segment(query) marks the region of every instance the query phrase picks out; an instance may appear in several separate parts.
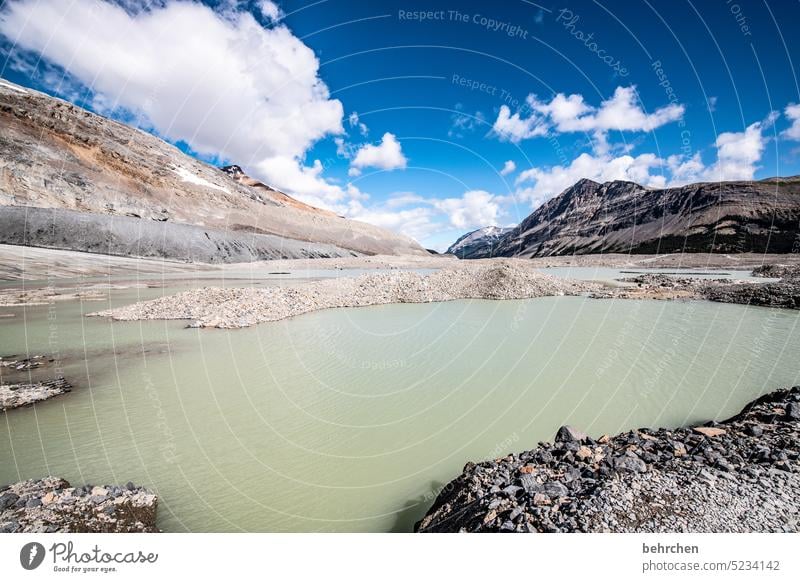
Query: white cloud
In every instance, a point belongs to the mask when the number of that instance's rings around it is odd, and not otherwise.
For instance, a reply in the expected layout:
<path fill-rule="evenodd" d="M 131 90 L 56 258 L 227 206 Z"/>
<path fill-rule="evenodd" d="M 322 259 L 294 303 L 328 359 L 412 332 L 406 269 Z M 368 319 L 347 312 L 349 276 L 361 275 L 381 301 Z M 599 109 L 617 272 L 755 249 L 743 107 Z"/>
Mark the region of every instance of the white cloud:
<path fill-rule="evenodd" d="M 283 13 L 276 3 L 275 3 L 270 0 L 259 0 L 257 5 L 262 15 L 267 21 L 276 22 L 283 17 Z"/>
<path fill-rule="evenodd" d="M 583 153 L 566 166 L 559 165 L 545 168 L 532 168 L 521 173 L 515 182 L 518 188 L 515 194 L 519 199 L 529 201 L 536 207 L 561 192 L 579 180 L 587 178 L 600 183 L 615 180 L 627 180 L 649 187 L 658 188 L 703 181 L 753 180 L 766 145 L 763 129 L 773 119 L 771 115 L 766 121 L 753 123 L 742 132 L 728 132 L 720 134 L 715 141 L 716 159 L 710 166 L 705 165 L 699 152 L 690 157 L 675 155 L 663 159 L 649 152 L 635 156 L 628 155 L 614 156 L 608 153 L 591 154 Z"/>
<path fill-rule="evenodd" d="M 368 127 L 362 122 L 360 120 L 358 113 L 354 111 L 350 114 L 348 118 L 348 122 L 351 128 L 357 128 L 362 136 L 367 136 L 369 132 Z"/>
<path fill-rule="evenodd" d="M 534 95 L 529 95 L 523 110 L 512 115 L 508 106 L 501 106 L 493 131 L 502 139 L 516 143 L 522 140 L 547 135 L 551 130 L 557 133 L 584 132 L 602 134 L 612 130 L 637 132 L 650 131 L 681 118 L 685 110 L 683 105 L 671 104 L 646 114 L 640 103 L 635 87 L 618 87 L 611 98 L 603 101 L 599 107 L 594 107 L 586 103 L 583 96 L 578 94 L 566 95 L 558 92 L 549 102 L 541 101 Z"/>
<path fill-rule="evenodd" d="M 500 208 L 495 196 L 485 191 L 479 190 L 465 192 L 460 198 L 449 198 L 441 200 L 435 200 L 433 203 L 435 207 L 446 214 L 451 225 L 457 228 L 464 229 L 474 228 L 497 224 L 497 219 Z"/>
<path fill-rule="evenodd" d="M 290 192 L 311 192 L 310 179 L 316 179 L 315 196 L 329 205 L 338 202 L 346 191 L 325 183 L 316 167 L 306 168 L 299 161 L 312 144 L 325 136 L 342 133 L 343 106 L 338 100 L 331 99 L 326 85 L 319 79 L 319 62 L 314 53 L 283 24 L 264 29 L 250 13 L 228 10 L 221 14 L 199 3 L 171 1 L 148 10 L 128 11 L 117 5 L 93 0 L 13 0 L 5 4 L 0 15 L 0 33 L 16 40 L 17 48 L 32 51 L 64 69 L 96 94 L 96 105 L 107 113 L 121 110 L 143 120 L 158 133 L 172 141 L 184 141 L 201 154 L 219 156 L 251 168 L 256 176 Z"/>
<path fill-rule="evenodd" d="M 353 169 L 360 171 L 365 168 L 372 167 L 387 170 L 403 168 L 407 167 L 407 160 L 402 151 L 401 145 L 393 134 L 387 132 L 383 136 L 379 145 L 367 144 L 361 147 L 357 152 L 351 164 Z"/>
<path fill-rule="evenodd" d="M 757 122 L 748 126 L 744 132 L 728 132 L 722 133 L 716 138 L 717 162 L 703 172 L 703 178 L 712 181 L 735 180 L 752 180 L 766 145 L 766 139 L 763 135 L 762 130 L 765 123 Z"/>
<path fill-rule="evenodd" d="M 792 122 L 791 126 L 780 134 L 787 139 L 800 141 L 800 104 L 790 104 L 785 108 L 784 113 L 787 118 Z"/>
<path fill-rule="evenodd" d="M 492 128 L 493 132 L 503 141 L 509 141 L 513 143 L 518 143 L 523 140 L 546 135 L 548 131 L 547 126 L 539 116 L 531 115 L 526 118 L 522 117 L 520 111 L 512 115 L 509 106 L 502 105 L 497 118 Z"/>
<path fill-rule="evenodd" d="M 452 228 L 458 236 L 471 229 L 496 224 L 503 213 L 503 198 L 484 191 L 474 190 L 465 192 L 462 196 L 443 199 L 425 198 L 411 192 L 396 193 L 383 203 L 374 205 L 368 208 L 357 202 L 350 202 L 345 213 L 348 217 L 395 230 L 420 241 L 430 248 L 446 248 L 452 241 L 450 234 L 444 235 Z"/>
<path fill-rule="evenodd" d="M 530 183 L 534 185 L 518 189 L 516 194 L 519 199 L 529 201 L 535 207 L 555 196 L 581 179 L 587 178 L 600 183 L 615 180 L 626 180 L 652 187 L 663 187 L 666 181 L 662 175 L 650 173 L 654 168 L 658 168 L 664 163 L 656 155 L 648 153 L 634 157 L 629 155 L 614 157 L 607 155 L 594 155 L 583 153 L 566 166 L 559 165 L 543 169 L 533 168 L 522 172 L 516 180 L 517 186 Z"/>
<path fill-rule="evenodd" d="M 363 199 L 367 196 L 350 183 L 343 187 L 332 183 L 322 177 L 324 168 L 320 160 L 315 160 L 312 166 L 306 166 L 294 158 L 286 156 L 275 156 L 261 160 L 254 167 L 254 175 L 260 176 L 268 184 L 279 190 L 292 193 L 296 197 L 306 203 L 342 214 L 347 211 L 347 201 L 352 200 Z"/>
<path fill-rule="evenodd" d="M 513 160 L 509 160 L 505 162 L 504 166 L 499 173 L 502 176 L 506 176 L 512 173 L 516 170 L 516 165 Z"/>
<path fill-rule="evenodd" d="M 436 218 L 436 213 L 434 209 L 426 205 L 410 208 L 399 208 L 389 205 L 377 205 L 367 208 L 357 201 L 352 201 L 345 215 L 351 218 L 393 230 L 420 241 L 424 240 L 441 228 L 440 223 Z"/>

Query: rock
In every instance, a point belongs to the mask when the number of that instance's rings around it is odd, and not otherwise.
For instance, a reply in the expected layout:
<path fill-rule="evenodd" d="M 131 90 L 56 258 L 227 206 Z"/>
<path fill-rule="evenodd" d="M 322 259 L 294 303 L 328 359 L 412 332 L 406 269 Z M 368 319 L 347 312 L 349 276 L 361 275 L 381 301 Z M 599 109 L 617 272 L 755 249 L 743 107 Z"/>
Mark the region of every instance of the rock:
<path fill-rule="evenodd" d="M 698 433 L 704 435 L 708 437 L 716 437 L 725 434 L 726 432 L 723 428 L 713 427 L 699 426 L 701 427 L 693 427 L 693 430 Z"/>
<path fill-rule="evenodd" d="M 800 403 L 796 402 L 790 402 L 786 408 L 786 418 L 792 420 L 800 420 Z"/>
<path fill-rule="evenodd" d="M 647 465 L 639 458 L 634 455 L 622 455 L 624 456 L 619 456 L 612 459 L 612 466 L 618 471 L 627 471 L 637 473 L 647 472 Z"/>
<path fill-rule="evenodd" d="M 522 486 L 526 493 L 531 495 L 541 490 L 541 486 L 538 482 L 532 475 L 528 474 L 522 474 L 519 480 Z"/>
<path fill-rule="evenodd" d="M 800 388 L 770 393 L 747 405 L 740 414 L 724 422 L 693 428 L 630 431 L 607 439 L 603 442 L 560 440 L 553 444 L 540 443 L 536 449 L 465 467 L 469 471 L 448 485 L 418 526 L 418 531 L 511 531 L 507 522 L 515 524 L 513 531 L 570 532 L 574 531 L 643 532 L 774 532 L 800 531 L 800 424 L 787 418 L 793 403 L 800 403 Z M 526 490 L 523 496 L 508 489 L 510 481 Z M 496 513 L 484 524 L 488 511 Z M 586 448 L 593 454 L 586 458 Z"/>
<path fill-rule="evenodd" d="M 587 434 L 571 426 L 567 425 L 559 428 L 555 437 L 555 442 L 578 442 L 583 441 L 589 438 Z"/>
<path fill-rule="evenodd" d="M 582 460 L 586 460 L 587 459 L 592 458 L 593 455 L 592 450 L 585 446 L 581 446 L 576 453 L 576 457 Z"/>
<path fill-rule="evenodd" d="M 18 501 L 19 497 L 15 494 L 11 492 L 4 492 L 0 497 L 0 511 L 4 510 L 9 507 L 12 507 Z"/>
<path fill-rule="evenodd" d="M 134 486 L 130 489 L 85 486 L 72 489 L 67 481 L 54 477 L 47 477 L 39 480 L 29 480 L 11 484 L 0 497 L 0 530 L 36 533 L 58 532 L 62 533 L 77 532 L 158 532 L 155 524 L 157 503 L 157 497 L 144 489 Z M 106 493 L 118 489 L 123 495 L 114 498 Z"/>
<path fill-rule="evenodd" d="M 561 483 L 555 481 L 550 481 L 543 484 L 543 493 L 551 498 L 566 497 L 569 493 L 568 488 Z"/>

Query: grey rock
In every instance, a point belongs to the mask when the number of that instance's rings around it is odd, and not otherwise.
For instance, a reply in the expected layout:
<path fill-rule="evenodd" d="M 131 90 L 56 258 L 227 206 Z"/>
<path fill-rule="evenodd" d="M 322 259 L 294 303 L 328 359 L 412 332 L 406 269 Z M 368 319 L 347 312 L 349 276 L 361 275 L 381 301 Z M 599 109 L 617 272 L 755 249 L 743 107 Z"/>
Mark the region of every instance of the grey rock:
<path fill-rule="evenodd" d="M 637 473 L 647 472 L 647 465 L 639 458 L 633 455 L 623 455 L 614 458 L 612 462 L 614 468 L 618 471 L 625 471 Z"/>
<path fill-rule="evenodd" d="M 15 505 L 19 498 L 17 495 L 11 492 L 7 492 L 0 495 L 0 511 L 4 510 Z"/>

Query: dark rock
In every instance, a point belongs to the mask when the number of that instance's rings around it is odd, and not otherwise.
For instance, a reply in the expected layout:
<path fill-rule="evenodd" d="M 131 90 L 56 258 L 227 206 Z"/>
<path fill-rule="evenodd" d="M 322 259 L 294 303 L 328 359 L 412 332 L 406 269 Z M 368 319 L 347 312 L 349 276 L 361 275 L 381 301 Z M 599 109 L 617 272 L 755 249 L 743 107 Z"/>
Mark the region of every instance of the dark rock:
<path fill-rule="evenodd" d="M 588 439 L 588 435 L 580 430 L 568 425 L 559 428 L 555 437 L 555 442 L 579 442 Z"/>
<path fill-rule="evenodd" d="M 569 495 L 569 492 L 566 486 L 559 482 L 555 481 L 550 481 L 543 484 L 542 489 L 543 493 L 549 497 L 553 498 L 562 497 Z"/>
<path fill-rule="evenodd" d="M 18 501 L 19 497 L 15 494 L 11 492 L 7 492 L 0 495 L 0 511 L 4 510 L 9 507 L 11 507 Z"/>

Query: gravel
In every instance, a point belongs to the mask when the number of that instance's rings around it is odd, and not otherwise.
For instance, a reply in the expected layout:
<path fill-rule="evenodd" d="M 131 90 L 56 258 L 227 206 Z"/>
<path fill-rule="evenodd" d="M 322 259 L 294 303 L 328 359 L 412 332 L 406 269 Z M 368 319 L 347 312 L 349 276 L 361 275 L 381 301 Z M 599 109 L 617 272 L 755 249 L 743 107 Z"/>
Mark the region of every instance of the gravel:
<path fill-rule="evenodd" d="M 157 496 L 144 488 L 133 486 L 122 488 L 110 485 L 73 487 L 64 479 L 50 476 L 37 480 L 28 480 L 0 487 L 0 533 L 22 532 L 27 533 L 100 533 L 123 532 L 159 532 L 156 526 Z"/>
<path fill-rule="evenodd" d="M 28 405 L 70 392 L 73 387 L 63 378 L 55 378 L 57 379 L 31 383 L 6 384 L 0 385 L 0 413 L 16 408 Z"/>
<path fill-rule="evenodd" d="M 322 309 L 342 307 L 356 307 L 396 303 L 420 303 L 468 299 L 523 299 L 546 296 L 575 295 L 598 289 L 598 285 L 545 275 L 517 262 L 497 260 L 489 264 L 462 263 L 456 268 L 449 268 L 427 275 L 406 271 L 367 274 L 354 278 L 339 278 L 286 287 L 262 288 L 202 288 L 128 306 L 89 314 L 110 317 L 117 320 L 187 319 L 192 321 L 191 327 L 241 328 L 264 322 L 275 321 Z"/>
<path fill-rule="evenodd" d="M 800 385 L 769 394 L 749 404 L 739 415 L 722 423 L 709 423 L 704 427 L 631 431 L 612 437 L 590 438 L 576 429 L 560 429 L 556 443 L 542 443 L 535 449 L 480 464 L 468 463 L 461 475 L 445 487 L 425 517 L 415 527 L 423 532 L 800 532 L 800 390 Z"/>

